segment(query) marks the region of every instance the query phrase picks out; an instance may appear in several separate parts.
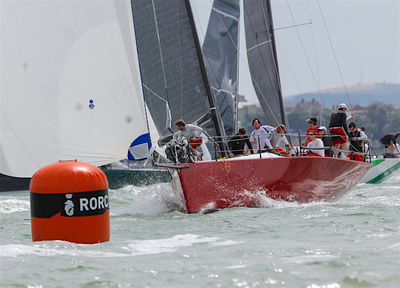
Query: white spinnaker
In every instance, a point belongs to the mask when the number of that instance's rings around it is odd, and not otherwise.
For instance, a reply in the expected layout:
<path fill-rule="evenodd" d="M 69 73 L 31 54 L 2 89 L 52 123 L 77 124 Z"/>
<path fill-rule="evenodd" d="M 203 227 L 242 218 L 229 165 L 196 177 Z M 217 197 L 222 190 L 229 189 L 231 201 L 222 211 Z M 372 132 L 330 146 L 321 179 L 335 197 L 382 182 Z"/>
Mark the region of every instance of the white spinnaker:
<path fill-rule="evenodd" d="M 117 161 L 125 158 L 131 142 L 137 137 L 148 132 L 145 114 L 130 1 L 114 1 L 110 0 L 92 1 L 2 1 L 0 3 L 0 46 L 0 173 L 22 177 L 30 177 L 40 168 L 56 161 L 77 159 L 97 166 Z"/>

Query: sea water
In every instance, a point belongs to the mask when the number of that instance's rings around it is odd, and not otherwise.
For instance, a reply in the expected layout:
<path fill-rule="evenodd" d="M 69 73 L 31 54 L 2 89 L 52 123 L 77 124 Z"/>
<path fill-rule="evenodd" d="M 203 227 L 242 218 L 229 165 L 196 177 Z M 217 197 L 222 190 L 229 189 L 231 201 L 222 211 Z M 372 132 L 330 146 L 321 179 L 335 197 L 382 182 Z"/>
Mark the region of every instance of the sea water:
<path fill-rule="evenodd" d="M 315 203 L 302 205 L 265 199 L 265 208 L 233 208 L 209 214 L 195 214 L 189 215 L 180 213 L 182 203 L 173 194 L 169 184 L 160 184 L 141 188 L 132 186 L 110 191 L 111 237 L 109 242 L 92 245 L 76 244 L 63 241 L 31 242 L 29 192 L 0 193 L 1 238 L 0 243 L 1 264 L 0 269 L 0 287 L 296 287 L 319 288 L 360 287 L 400 287 L 400 172 L 381 184 L 359 184 L 347 196 L 336 203 Z"/>

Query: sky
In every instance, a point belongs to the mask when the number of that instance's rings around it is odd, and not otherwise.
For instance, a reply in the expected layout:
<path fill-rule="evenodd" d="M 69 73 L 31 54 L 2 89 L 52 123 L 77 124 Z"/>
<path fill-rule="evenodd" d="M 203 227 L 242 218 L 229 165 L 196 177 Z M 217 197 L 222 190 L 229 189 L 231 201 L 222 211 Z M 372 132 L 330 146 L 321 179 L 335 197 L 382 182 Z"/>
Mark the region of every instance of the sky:
<path fill-rule="evenodd" d="M 391 83 L 400 84 L 400 0 L 272 0 L 272 6 L 282 90 L 284 97 L 309 92 L 339 87 L 349 87 L 353 85 L 379 83 Z M 248 101 L 255 102 L 256 98 L 250 79 L 245 53 L 241 52 L 239 58 L 240 74 L 239 93 L 245 96 Z M 212 0 L 192 0 L 195 18 L 200 25 L 198 32 L 201 39 L 206 31 Z M 241 38 L 241 51 L 245 51 L 244 34 Z"/>

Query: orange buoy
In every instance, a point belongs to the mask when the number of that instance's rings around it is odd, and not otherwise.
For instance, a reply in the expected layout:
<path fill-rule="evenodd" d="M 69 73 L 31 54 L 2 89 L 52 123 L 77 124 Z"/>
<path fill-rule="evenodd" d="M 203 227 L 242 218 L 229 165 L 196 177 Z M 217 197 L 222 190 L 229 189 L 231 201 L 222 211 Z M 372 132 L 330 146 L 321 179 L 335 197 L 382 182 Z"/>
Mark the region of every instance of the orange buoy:
<path fill-rule="evenodd" d="M 88 163 L 80 162 L 76 161 L 62 161 L 45 166 L 36 172 L 33 176 L 30 183 L 31 224 L 32 238 L 33 241 L 53 240 L 63 240 L 76 243 L 90 244 L 109 241 L 110 235 L 110 227 L 108 183 L 105 173 L 100 169 Z"/>

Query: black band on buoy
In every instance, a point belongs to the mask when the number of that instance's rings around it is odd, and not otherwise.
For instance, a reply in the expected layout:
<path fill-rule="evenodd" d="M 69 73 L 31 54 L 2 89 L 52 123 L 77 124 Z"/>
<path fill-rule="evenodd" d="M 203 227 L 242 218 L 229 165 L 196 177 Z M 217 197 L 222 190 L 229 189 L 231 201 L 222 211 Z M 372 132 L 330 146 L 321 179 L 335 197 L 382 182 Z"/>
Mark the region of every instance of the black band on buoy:
<path fill-rule="evenodd" d="M 68 193 L 48 193 L 46 194 L 30 192 L 31 212 L 31 216 L 38 218 L 50 218 L 61 212 L 61 216 L 70 217 L 101 215 L 105 213 L 109 210 L 109 204 L 108 189 L 103 189 L 103 190 Z"/>

